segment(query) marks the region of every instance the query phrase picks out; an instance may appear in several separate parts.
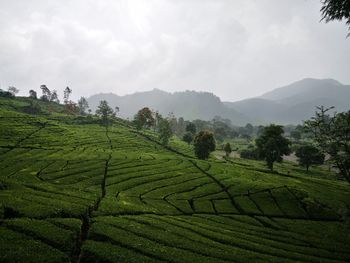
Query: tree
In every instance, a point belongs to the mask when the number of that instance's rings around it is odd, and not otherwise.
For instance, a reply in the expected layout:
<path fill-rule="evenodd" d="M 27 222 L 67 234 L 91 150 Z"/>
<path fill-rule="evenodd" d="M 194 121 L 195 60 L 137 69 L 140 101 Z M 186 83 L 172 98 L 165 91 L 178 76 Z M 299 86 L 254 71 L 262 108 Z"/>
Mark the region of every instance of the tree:
<path fill-rule="evenodd" d="M 183 136 L 182 140 L 188 143 L 189 145 L 193 140 L 193 134 L 190 132 L 186 132 Z"/>
<path fill-rule="evenodd" d="M 224 150 L 226 154 L 226 158 L 227 157 L 231 154 L 232 151 L 230 143 L 226 143 L 224 147 Z"/>
<path fill-rule="evenodd" d="M 322 150 L 330 155 L 330 162 L 335 164 L 346 180 L 350 183 L 350 111 L 339 113 L 334 113 L 333 117 L 328 113 L 333 107 L 329 108 L 325 108 L 322 106 L 317 108 L 315 115 L 312 119 L 305 122 L 305 130 L 313 135 L 315 141 Z"/>
<path fill-rule="evenodd" d="M 299 159 L 299 163 L 301 166 L 305 166 L 307 171 L 309 171 L 309 169 L 310 165 L 315 164 L 315 165 L 324 163 L 325 156 L 319 149 L 314 146 L 310 145 L 304 145 L 299 147 L 296 151 L 296 155 Z"/>
<path fill-rule="evenodd" d="M 37 99 L 37 92 L 33 90 L 30 90 L 29 93 L 29 97 L 33 99 Z"/>
<path fill-rule="evenodd" d="M 244 159 L 261 160 L 258 149 L 254 146 L 253 145 L 249 145 L 248 148 L 244 149 L 240 152 L 240 157 Z"/>
<path fill-rule="evenodd" d="M 215 149 L 215 141 L 213 133 L 208 131 L 201 131 L 195 136 L 194 143 L 194 149 L 196 156 L 200 159 L 208 159 L 210 152 L 214 151 Z"/>
<path fill-rule="evenodd" d="M 0 97 L 11 98 L 15 97 L 14 96 L 13 94 L 7 91 L 5 91 L 1 89 L 0 90 Z"/>
<path fill-rule="evenodd" d="M 144 128 L 149 128 L 155 125 L 155 119 L 154 119 L 152 111 L 147 107 L 145 107 L 140 110 L 139 110 L 137 114 L 135 115 L 134 120 L 135 123 L 137 128 L 140 129 L 146 127 Z"/>
<path fill-rule="evenodd" d="M 49 99 L 50 102 L 54 102 L 59 103 L 58 95 L 56 90 L 53 90 Z"/>
<path fill-rule="evenodd" d="M 78 105 L 79 109 L 81 115 L 85 115 L 86 114 L 86 110 L 90 107 L 89 106 L 88 102 L 85 97 L 81 97 L 78 101 Z"/>
<path fill-rule="evenodd" d="M 169 141 L 169 140 L 173 134 L 169 121 L 166 119 L 162 119 L 159 124 L 159 138 L 161 141 L 163 145 L 167 145 Z"/>
<path fill-rule="evenodd" d="M 19 88 L 18 90 L 17 88 L 13 86 L 9 86 L 8 91 L 9 92 L 14 96 L 19 92 Z"/>
<path fill-rule="evenodd" d="M 42 91 L 42 95 L 40 99 L 44 101 L 50 101 L 51 97 L 51 92 L 46 85 L 41 85 L 40 88 Z"/>
<path fill-rule="evenodd" d="M 102 123 L 103 125 L 108 126 L 109 122 L 109 118 L 113 116 L 114 113 L 112 108 L 109 106 L 107 101 L 106 100 L 102 100 L 99 105 L 96 111 L 96 115 L 97 115 L 102 118 Z"/>
<path fill-rule="evenodd" d="M 340 21 L 344 19 L 345 20 L 347 25 L 350 25 L 350 0 L 321 0 L 322 4 L 323 4 L 321 8 L 322 19 L 320 20 L 324 20 L 327 23 L 334 20 L 338 20 Z M 348 37 L 350 36 L 349 32 Z M 350 31 L 350 26 L 349 29 Z"/>
<path fill-rule="evenodd" d="M 196 125 L 193 123 L 191 122 L 187 124 L 186 128 L 186 132 L 189 132 L 193 134 L 193 136 L 196 132 Z"/>
<path fill-rule="evenodd" d="M 272 125 L 267 126 L 263 129 L 262 133 L 256 140 L 256 145 L 258 149 L 259 154 L 266 162 L 269 169 L 273 172 L 273 166 L 274 162 L 282 162 L 282 155 L 289 155 L 291 151 L 289 147 L 290 143 L 289 140 L 284 137 L 283 136 L 284 131 L 282 126 L 278 125 L 270 124 Z"/>
<path fill-rule="evenodd" d="M 64 91 L 64 103 L 67 104 L 68 104 L 69 100 L 69 97 L 72 92 L 72 89 L 71 89 L 67 86 Z"/>
<path fill-rule="evenodd" d="M 184 135 L 185 131 L 185 122 L 183 117 L 180 117 L 178 120 L 177 124 L 176 135 L 180 138 Z"/>

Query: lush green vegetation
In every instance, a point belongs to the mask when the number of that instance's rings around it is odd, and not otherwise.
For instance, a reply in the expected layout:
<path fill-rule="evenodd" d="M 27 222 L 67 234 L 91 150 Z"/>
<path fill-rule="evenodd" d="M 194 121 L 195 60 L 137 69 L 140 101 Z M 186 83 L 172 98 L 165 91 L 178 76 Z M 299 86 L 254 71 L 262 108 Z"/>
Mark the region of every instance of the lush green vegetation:
<path fill-rule="evenodd" d="M 296 164 L 286 162 L 274 164 L 274 172 L 270 172 L 263 161 L 244 160 L 236 158 L 200 160 L 193 155 L 193 146 L 173 138 L 164 146 L 157 135 L 149 130 L 137 130 L 122 120 L 114 121 L 111 126 L 101 126 L 94 118 L 69 116 L 64 114 L 64 108 L 53 102 L 39 102 L 43 112 L 39 115 L 28 115 L 20 109 L 30 104 L 30 99 L 0 98 L 0 262 L 335 262 L 350 262 L 350 233 L 348 217 L 350 202 L 350 185 L 332 172 L 319 168 L 313 168 L 308 173 Z"/>

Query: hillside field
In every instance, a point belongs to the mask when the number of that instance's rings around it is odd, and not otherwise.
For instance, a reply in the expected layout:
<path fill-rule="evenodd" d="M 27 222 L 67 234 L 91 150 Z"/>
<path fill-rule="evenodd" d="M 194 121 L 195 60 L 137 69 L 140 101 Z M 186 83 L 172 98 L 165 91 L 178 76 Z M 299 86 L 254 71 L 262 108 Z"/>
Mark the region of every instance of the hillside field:
<path fill-rule="evenodd" d="M 168 147 L 163 147 L 158 141 L 157 136 L 150 131 L 139 132 L 121 120 L 107 128 L 85 118 L 70 116 L 59 113 L 36 116 L 26 114 L 18 110 L 27 105 L 28 100 L 0 99 L 0 262 L 216 262 L 350 262 L 350 226 L 346 213 L 350 206 L 350 185 L 326 170 L 312 167 L 310 174 L 292 163 L 277 164 L 275 173 L 269 172 L 262 162 L 244 160 L 233 158 L 227 161 L 212 158 L 208 161 L 202 161 L 195 158 L 189 145 L 173 139 Z"/>

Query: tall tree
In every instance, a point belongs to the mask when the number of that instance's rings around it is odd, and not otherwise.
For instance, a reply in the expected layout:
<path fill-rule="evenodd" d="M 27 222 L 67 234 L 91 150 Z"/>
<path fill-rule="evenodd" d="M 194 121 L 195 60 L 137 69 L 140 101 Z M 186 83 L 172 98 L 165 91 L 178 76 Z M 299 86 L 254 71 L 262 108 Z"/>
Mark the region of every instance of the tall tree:
<path fill-rule="evenodd" d="M 49 88 L 45 85 L 44 84 L 40 86 L 40 88 L 42 91 L 42 93 L 41 100 L 46 101 L 50 101 L 51 97 L 51 92 Z"/>
<path fill-rule="evenodd" d="M 33 90 L 30 90 L 29 93 L 29 97 L 33 99 L 37 99 L 37 92 Z"/>
<path fill-rule="evenodd" d="M 102 124 L 106 126 L 110 125 L 109 124 L 109 120 L 114 114 L 114 113 L 113 109 L 109 106 L 107 101 L 106 100 L 102 100 L 99 105 L 96 111 L 96 115 L 98 115 L 102 120 Z"/>
<path fill-rule="evenodd" d="M 59 102 L 58 95 L 56 90 L 53 90 L 50 97 L 49 101 L 52 102 L 60 103 Z"/>
<path fill-rule="evenodd" d="M 327 23 L 334 20 L 345 20 L 347 25 L 350 25 L 350 4 L 350 0 L 321 0 L 322 4 L 321 11 L 322 16 L 322 20 L 323 20 Z M 350 37 L 350 33 L 346 36 Z M 349 32 L 350 30 L 350 26 L 349 27 Z"/>
<path fill-rule="evenodd" d="M 194 149 L 196 156 L 200 159 L 208 159 L 210 152 L 214 151 L 215 149 L 215 141 L 213 133 L 208 131 L 200 131 L 196 136 L 194 140 Z"/>
<path fill-rule="evenodd" d="M 81 116 L 82 115 L 86 114 L 86 110 L 90 107 L 89 106 L 88 102 L 85 97 L 81 97 L 78 101 L 78 105 Z"/>
<path fill-rule="evenodd" d="M 72 89 L 71 89 L 67 86 L 64 91 L 64 103 L 67 104 L 68 104 L 70 95 L 72 93 Z"/>
<path fill-rule="evenodd" d="M 227 157 L 232 153 L 232 149 L 230 143 L 226 143 L 224 147 L 224 150 L 226 154 L 226 158 Z"/>
<path fill-rule="evenodd" d="M 330 116 L 329 111 L 334 108 L 325 108 L 322 106 L 317 108 L 316 114 L 312 119 L 305 122 L 305 130 L 313 135 L 316 142 L 322 150 L 330 155 L 330 162 L 334 163 L 346 180 L 350 183 L 350 110 L 346 112 L 336 113 L 332 116 Z"/>
<path fill-rule="evenodd" d="M 281 157 L 284 155 L 289 155 L 291 151 L 289 147 L 290 143 L 288 139 L 283 136 L 284 131 L 282 126 L 278 125 L 271 124 L 270 126 L 266 126 L 263 130 L 261 135 L 256 139 L 256 144 L 260 155 L 266 162 L 269 169 L 273 172 L 273 166 L 274 162 L 282 162 L 283 158 Z"/>
<path fill-rule="evenodd" d="M 9 86 L 8 91 L 9 92 L 14 96 L 19 92 L 19 88 L 18 90 L 17 88 L 13 86 Z"/>
<path fill-rule="evenodd" d="M 139 112 L 135 115 L 134 120 L 135 124 L 138 129 L 145 128 L 149 128 L 154 126 L 155 124 L 155 119 L 154 119 L 152 111 L 147 107 L 145 107 L 138 111 Z"/>
<path fill-rule="evenodd" d="M 193 134 L 190 132 L 186 132 L 183 136 L 182 140 L 188 143 L 189 145 L 193 140 Z"/>
<path fill-rule="evenodd" d="M 183 117 L 180 117 L 178 120 L 176 132 L 176 135 L 180 138 L 184 135 L 185 131 L 185 122 Z"/>
<path fill-rule="evenodd" d="M 187 124 L 186 128 L 186 132 L 189 132 L 193 134 L 193 136 L 196 132 L 196 125 L 193 123 L 191 122 Z"/>
<path fill-rule="evenodd" d="M 304 145 L 299 147 L 296 151 L 296 155 L 298 158 L 299 163 L 301 166 L 305 166 L 307 171 L 309 171 L 309 169 L 310 165 L 317 164 L 323 164 L 324 162 L 325 156 L 319 149 L 312 145 Z"/>
<path fill-rule="evenodd" d="M 169 140 L 173 134 L 170 123 L 169 122 L 167 119 L 162 119 L 159 124 L 159 138 L 161 141 L 163 145 L 167 145 L 169 141 Z"/>

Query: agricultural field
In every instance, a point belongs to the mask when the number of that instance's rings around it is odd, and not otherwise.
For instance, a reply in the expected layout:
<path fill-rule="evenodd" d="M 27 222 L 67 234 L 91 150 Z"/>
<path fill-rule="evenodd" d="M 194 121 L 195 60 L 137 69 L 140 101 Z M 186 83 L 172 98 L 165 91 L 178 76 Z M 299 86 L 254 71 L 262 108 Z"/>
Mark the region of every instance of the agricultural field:
<path fill-rule="evenodd" d="M 8 103 L 0 113 L 0 262 L 202 262 L 350 262 L 350 226 L 348 213 L 350 205 L 350 185 L 322 168 L 314 169 L 309 173 L 291 163 L 278 164 L 274 173 L 269 172 L 262 162 L 232 158 L 226 161 L 213 158 L 203 161 L 196 159 L 187 144 L 174 140 L 166 147 L 160 144 L 156 135 L 150 131 L 139 132 L 120 120 L 108 128 L 64 114 L 33 116 L 19 112 Z"/>

